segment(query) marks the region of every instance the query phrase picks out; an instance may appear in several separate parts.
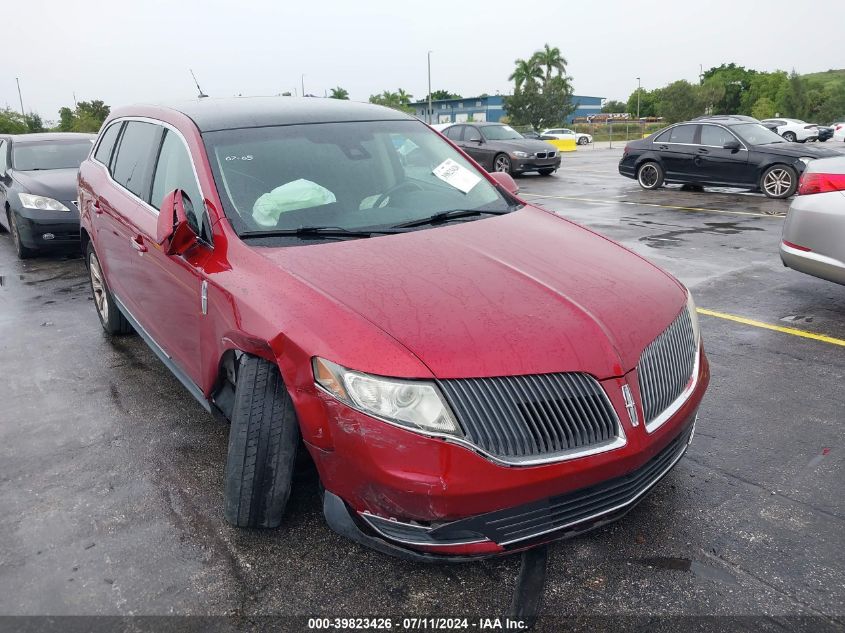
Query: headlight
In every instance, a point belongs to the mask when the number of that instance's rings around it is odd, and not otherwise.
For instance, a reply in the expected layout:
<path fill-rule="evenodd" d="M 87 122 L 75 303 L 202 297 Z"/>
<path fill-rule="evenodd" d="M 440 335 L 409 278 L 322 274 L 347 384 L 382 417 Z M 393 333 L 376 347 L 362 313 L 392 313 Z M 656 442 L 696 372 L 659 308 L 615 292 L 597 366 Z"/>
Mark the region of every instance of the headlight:
<path fill-rule="evenodd" d="M 800 157 L 799 160 L 800 161 L 805 164 L 805 166 L 809 164 L 812 160 L 815 160 L 811 157 Z"/>
<path fill-rule="evenodd" d="M 447 434 L 459 437 L 463 435 L 455 419 L 435 384 L 425 381 L 393 379 L 384 378 L 346 369 L 332 362 L 315 357 L 312 361 L 315 382 L 338 400 L 362 412 L 418 432 Z"/>
<path fill-rule="evenodd" d="M 512 152 L 512 155 L 517 158 L 527 158 L 531 155 L 529 153 L 521 151 L 516 151 Z"/>
<path fill-rule="evenodd" d="M 688 290 L 688 294 L 687 305 L 687 309 L 690 317 L 696 344 L 696 349 L 699 347 L 701 340 L 700 326 L 697 314 L 696 306 L 691 294 Z"/>
<path fill-rule="evenodd" d="M 57 211 L 70 211 L 67 207 L 58 201 L 47 197 L 24 193 L 19 193 L 18 195 L 24 208 Z"/>

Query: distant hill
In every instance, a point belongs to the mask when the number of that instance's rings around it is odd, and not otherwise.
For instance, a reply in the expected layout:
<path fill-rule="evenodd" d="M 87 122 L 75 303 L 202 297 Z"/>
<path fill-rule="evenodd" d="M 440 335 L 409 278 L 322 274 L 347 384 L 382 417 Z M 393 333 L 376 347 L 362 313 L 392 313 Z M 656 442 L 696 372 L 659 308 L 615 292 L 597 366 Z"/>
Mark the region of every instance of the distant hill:
<path fill-rule="evenodd" d="M 805 74 L 801 76 L 815 83 L 819 83 L 823 85 L 836 82 L 837 83 L 845 83 L 845 69 L 831 69 L 827 71 Z"/>

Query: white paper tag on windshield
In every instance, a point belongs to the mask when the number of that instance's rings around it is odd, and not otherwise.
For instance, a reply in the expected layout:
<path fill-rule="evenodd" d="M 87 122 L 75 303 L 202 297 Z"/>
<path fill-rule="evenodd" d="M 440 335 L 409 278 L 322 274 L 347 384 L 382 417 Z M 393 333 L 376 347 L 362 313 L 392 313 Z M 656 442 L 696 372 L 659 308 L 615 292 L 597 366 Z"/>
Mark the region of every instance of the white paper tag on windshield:
<path fill-rule="evenodd" d="M 433 174 L 440 179 L 464 193 L 468 193 L 481 179 L 480 177 L 451 159 L 447 159 L 435 168 L 434 167 Z"/>

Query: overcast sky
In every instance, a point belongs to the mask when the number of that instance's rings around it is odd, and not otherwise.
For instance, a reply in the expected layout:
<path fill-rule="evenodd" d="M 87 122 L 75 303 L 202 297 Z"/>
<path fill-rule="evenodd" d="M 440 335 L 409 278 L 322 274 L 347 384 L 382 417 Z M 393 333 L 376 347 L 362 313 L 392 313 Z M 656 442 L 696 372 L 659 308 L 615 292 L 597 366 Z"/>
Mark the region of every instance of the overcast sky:
<path fill-rule="evenodd" d="M 432 89 L 446 89 L 467 96 L 510 92 L 508 78 L 516 58 L 529 56 L 546 42 L 559 47 L 566 58 L 576 93 L 624 100 L 636 86 L 637 75 L 649 90 L 680 78 L 696 82 L 699 70 L 731 61 L 760 70 L 795 69 L 803 73 L 845 67 L 845 46 L 829 18 L 842 15 L 842 0 L 817 0 L 803 10 L 794 0 L 693 2 L 605 1 L 556 2 L 500 1 L 404 2 L 400 0 L 250 0 L 224 2 L 217 0 L 111 0 L 107 2 L 28 0 L 3 13 L 9 19 L 19 10 L 25 24 L 3 28 L 4 61 L 0 66 L 0 106 L 19 107 L 15 78 L 20 78 L 25 110 L 38 112 L 44 119 L 57 119 L 57 109 L 76 100 L 101 99 L 112 106 L 142 101 L 157 102 L 193 97 L 196 93 L 188 69 L 193 68 L 204 91 L 211 96 L 267 95 L 300 89 L 303 72 L 306 92 L 321 95 L 335 85 L 347 88 L 353 100 L 367 100 L 372 93 L 403 88 L 420 99 L 427 93 L 426 52 L 432 50 Z"/>

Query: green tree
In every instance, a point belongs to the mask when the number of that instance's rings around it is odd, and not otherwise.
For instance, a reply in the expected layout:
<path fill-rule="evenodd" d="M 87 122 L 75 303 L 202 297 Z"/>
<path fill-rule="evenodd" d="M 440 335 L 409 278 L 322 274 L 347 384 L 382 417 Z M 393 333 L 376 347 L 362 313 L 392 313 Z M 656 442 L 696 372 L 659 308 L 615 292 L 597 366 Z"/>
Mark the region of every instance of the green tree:
<path fill-rule="evenodd" d="M 567 77 L 553 77 L 541 88 L 535 83 L 526 84 L 521 90 L 515 90 L 513 95 L 504 98 L 504 103 L 510 123 L 518 126 L 529 125 L 535 129 L 560 126 L 565 122 L 566 118 L 574 109 L 571 100 L 572 91 Z"/>
<path fill-rule="evenodd" d="M 703 73 L 702 84 L 710 84 L 710 96 L 721 95 L 707 106 L 715 114 L 748 114 L 748 112 L 742 112 L 742 93 L 749 89 L 752 79 L 758 72 L 732 63 L 711 68 Z M 721 89 L 716 87 L 721 85 Z"/>
<path fill-rule="evenodd" d="M 110 112 L 110 107 L 99 100 L 87 102 L 79 102 L 73 111 L 68 107 L 64 107 L 59 110 L 59 121 L 57 129 L 64 132 L 97 132 Z"/>
<path fill-rule="evenodd" d="M 460 99 L 463 97 L 460 94 L 452 93 L 446 90 L 436 90 L 431 93 L 431 97 L 432 101 L 437 100 Z M 428 101 L 428 96 L 426 96 L 425 100 Z"/>
<path fill-rule="evenodd" d="M 839 82 L 832 82 L 825 87 L 825 99 L 817 117 L 819 123 L 828 123 L 845 120 L 845 83 Z"/>
<path fill-rule="evenodd" d="M 603 106 L 601 111 L 604 113 L 624 113 L 629 112 L 627 103 L 615 100 L 608 100 Z"/>
<path fill-rule="evenodd" d="M 691 119 L 702 114 L 703 110 L 699 90 L 686 80 L 679 80 L 670 84 L 661 90 L 660 97 L 656 108 L 658 115 L 664 117 L 669 123 Z"/>
<path fill-rule="evenodd" d="M 781 116 L 801 119 L 805 117 L 808 109 L 808 103 L 806 91 L 806 81 L 793 69 L 789 76 L 788 82 L 788 86 L 781 103 Z"/>
<path fill-rule="evenodd" d="M 369 101 L 371 103 L 385 106 L 410 113 L 413 112 L 413 108 L 409 107 L 411 96 L 400 88 L 397 92 L 393 92 L 386 90 L 379 94 L 370 96 Z"/>
<path fill-rule="evenodd" d="M 110 114 L 110 107 L 100 100 L 94 100 L 89 102 L 85 101 L 79 102 L 76 108 L 76 114 L 80 117 L 89 117 L 90 119 L 98 122 L 97 130 Z"/>
<path fill-rule="evenodd" d="M 788 88 L 788 76 L 786 72 L 782 71 L 776 71 L 771 73 L 757 73 L 751 77 L 748 87 L 742 94 L 740 112 L 743 113 L 752 113 L 754 105 L 762 98 L 766 98 L 775 104 L 775 112 L 777 112 L 777 104 L 781 104 Z"/>
<path fill-rule="evenodd" d="M 47 131 L 39 114 L 31 112 L 23 117 L 29 133 L 37 133 Z"/>
<path fill-rule="evenodd" d="M 776 106 L 774 101 L 767 97 L 760 97 L 751 109 L 751 116 L 752 116 L 758 119 L 765 119 L 774 117 L 776 112 Z"/>
<path fill-rule="evenodd" d="M 551 80 L 554 70 L 563 77 L 566 73 L 567 60 L 562 56 L 559 48 L 555 47 L 550 47 L 547 42 L 542 49 L 534 54 L 533 59 L 538 67 L 545 69 L 545 84 Z"/>
<path fill-rule="evenodd" d="M 643 118 L 650 117 L 658 117 L 656 106 L 658 99 L 659 89 L 648 91 L 643 88 L 640 88 L 631 94 L 627 102 L 627 111 L 636 117 L 638 110 L 638 101 L 637 97 L 639 93 L 639 116 Z"/>
<path fill-rule="evenodd" d="M 343 88 L 338 86 L 339 87 L 332 88 L 330 92 L 330 98 L 341 100 L 349 100 L 349 95 L 348 91 Z"/>
<path fill-rule="evenodd" d="M 514 82 L 516 91 L 518 91 L 524 87 L 530 90 L 536 86 L 536 81 L 543 78 L 543 71 L 537 63 L 536 57 L 532 57 L 527 60 L 519 59 L 515 60 L 515 69 L 507 79 Z"/>
<path fill-rule="evenodd" d="M 9 134 L 21 134 L 29 132 L 28 126 L 24 116 L 13 110 L 7 108 L 0 111 L 0 133 Z"/>

